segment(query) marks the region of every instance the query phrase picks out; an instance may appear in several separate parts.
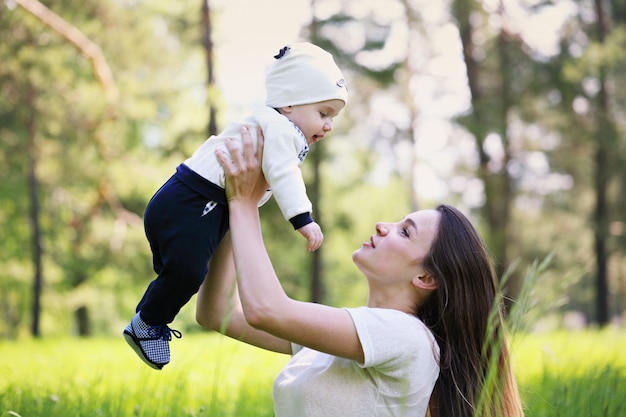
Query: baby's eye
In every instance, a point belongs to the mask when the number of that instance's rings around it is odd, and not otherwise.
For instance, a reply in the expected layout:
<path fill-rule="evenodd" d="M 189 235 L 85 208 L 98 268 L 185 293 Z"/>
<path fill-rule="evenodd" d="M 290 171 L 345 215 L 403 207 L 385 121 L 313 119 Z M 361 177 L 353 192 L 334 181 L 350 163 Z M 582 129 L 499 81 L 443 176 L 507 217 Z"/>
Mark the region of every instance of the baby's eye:
<path fill-rule="evenodd" d="M 320 112 L 321 117 L 325 118 L 325 116 L 326 118 L 328 114 L 323 112 Z"/>

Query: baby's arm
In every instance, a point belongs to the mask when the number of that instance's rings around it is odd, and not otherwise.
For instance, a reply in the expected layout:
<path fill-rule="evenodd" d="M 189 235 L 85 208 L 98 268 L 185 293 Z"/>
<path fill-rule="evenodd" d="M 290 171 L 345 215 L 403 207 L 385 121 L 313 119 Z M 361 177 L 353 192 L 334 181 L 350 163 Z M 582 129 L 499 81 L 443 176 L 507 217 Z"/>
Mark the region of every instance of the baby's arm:
<path fill-rule="evenodd" d="M 300 167 L 301 162 L 299 155 L 302 150 L 302 137 L 299 141 L 294 139 L 294 127 L 287 121 L 289 125 L 285 127 L 283 123 L 270 123 L 263 132 L 265 143 L 262 165 L 263 172 L 275 199 L 285 219 L 290 221 L 295 231 L 311 221 L 312 205 L 307 195 L 307 191 Z"/>
<path fill-rule="evenodd" d="M 321 245 L 323 241 L 323 234 L 319 225 L 315 222 L 311 222 L 301 227 L 297 230 L 301 235 L 307 239 L 308 243 L 307 250 L 311 252 L 317 250 Z"/>

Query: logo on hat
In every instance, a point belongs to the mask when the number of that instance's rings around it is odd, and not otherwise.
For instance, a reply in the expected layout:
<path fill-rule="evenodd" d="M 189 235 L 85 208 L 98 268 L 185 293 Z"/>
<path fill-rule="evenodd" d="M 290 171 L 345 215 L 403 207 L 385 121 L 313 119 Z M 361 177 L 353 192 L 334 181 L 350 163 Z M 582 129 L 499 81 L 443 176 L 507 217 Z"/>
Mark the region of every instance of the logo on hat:
<path fill-rule="evenodd" d="M 336 83 L 337 86 L 340 87 L 344 88 L 345 87 L 347 89 L 345 80 L 343 78 L 339 80 Z"/>
<path fill-rule="evenodd" d="M 281 48 L 278 54 L 273 56 L 275 59 L 279 59 L 283 57 L 291 48 L 290 46 L 286 46 L 282 48 Z"/>

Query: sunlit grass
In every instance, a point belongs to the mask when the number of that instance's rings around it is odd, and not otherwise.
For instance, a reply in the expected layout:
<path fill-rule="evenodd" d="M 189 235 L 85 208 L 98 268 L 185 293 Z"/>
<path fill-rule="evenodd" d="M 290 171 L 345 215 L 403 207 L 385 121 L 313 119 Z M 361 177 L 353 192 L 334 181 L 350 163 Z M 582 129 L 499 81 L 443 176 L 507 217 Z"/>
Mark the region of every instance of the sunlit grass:
<path fill-rule="evenodd" d="M 0 342 L 0 353 L 4 359 L 0 365 L 0 416 L 10 411 L 23 416 L 156 416 L 273 416 L 271 394 L 273 377 L 287 360 L 286 356 L 262 351 L 217 335 L 188 335 L 172 343 L 172 363 L 160 371 L 150 369 L 138 359 L 122 339 L 73 339 L 9 342 Z"/>
<path fill-rule="evenodd" d="M 545 373 L 579 376 L 598 370 L 598 366 L 607 365 L 626 370 L 626 356 L 623 351 L 626 346 L 626 332 L 609 329 L 598 331 L 564 331 L 541 334 L 517 334 L 513 340 L 513 350 L 517 367 L 518 380 L 522 383 L 541 377 Z"/>
<path fill-rule="evenodd" d="M 164 416 L 273 416 L 271 391 L 274 377 L 289 357 L 259 350 L 215 334 L 187 334 L 182 339 L 172 341 L 172 363 L 160 371 L 151 370 L 139 360 L 121 338 L 0 341 L 0 416 L 44 417 L 61 416 Z M 528 417 L 539 416 L 589 416 L 620 417 L 626 415 L 626 356 L 621 353 L 626 343 L 626 332 L 614 330 L 567 332 L 515 335 L 512 345 L 514 364 Z"/>
<path fill-rule="evenodd" d="M 608 329 L 600 331 L 560 332 L 544 334 L 520 334 L 515 337 L 513 347 L 517 378 L 526 410 L 526 417 L 542 416 L 585 417 L 619 417 L 626 416 L 626 357 L 623 353 L 623 349 L 626 344 L 626 332 Z"/>

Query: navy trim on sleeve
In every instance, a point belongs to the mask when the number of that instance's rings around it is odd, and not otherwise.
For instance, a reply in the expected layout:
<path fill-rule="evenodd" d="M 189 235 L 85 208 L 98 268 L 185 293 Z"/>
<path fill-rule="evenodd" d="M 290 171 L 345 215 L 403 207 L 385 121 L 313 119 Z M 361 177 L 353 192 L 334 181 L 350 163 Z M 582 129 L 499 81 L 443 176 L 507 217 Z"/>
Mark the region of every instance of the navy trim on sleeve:
<path fill-rule="evenodd" d="M 302 213 L 295 216 L 290 219 L 289 220 L 292 225 L 294 228 L 296 230 L 308 224 L 313 222 L 313 220 L 310 213 L 306 212 L 308 213 Z"/>

